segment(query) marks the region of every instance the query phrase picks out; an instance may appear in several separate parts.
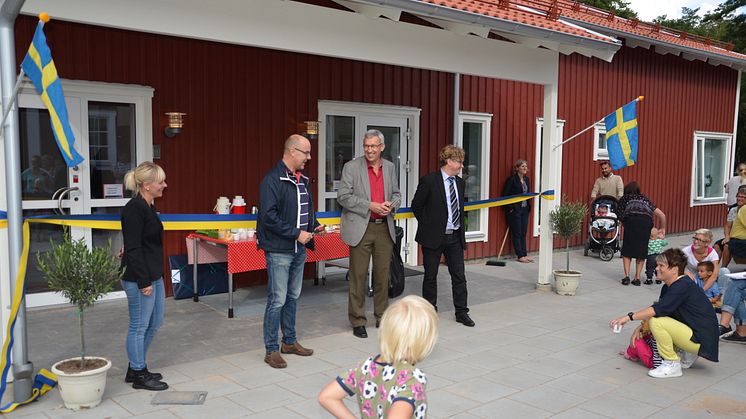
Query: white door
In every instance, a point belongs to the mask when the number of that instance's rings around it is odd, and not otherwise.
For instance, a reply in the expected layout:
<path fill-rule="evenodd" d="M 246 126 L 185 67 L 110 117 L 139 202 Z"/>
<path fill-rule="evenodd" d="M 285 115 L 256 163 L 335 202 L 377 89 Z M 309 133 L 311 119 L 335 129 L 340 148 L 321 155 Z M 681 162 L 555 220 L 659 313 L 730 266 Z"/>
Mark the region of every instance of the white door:
<path fill-rule="evenodd" d="M 66 91 L 66 103 L 71 127 L 75 136 L 74 147 L 85 160 L 73 169 L 67 167 L 57 146 L 51 127 L 48 112 L 35 92 L 24 89 L 19 96 L 19 109 L 21 152 L 22 207 L 24 216 L 55 214 L 118 214 L 128 199 L 123 186 L 123 175 L 137 164 L 133 157 L 138 156 L 137 126 L 136 121 L 142 113 L 136 101 L 116 101 L 121 98 L 107 98 L 86 93 L 82 94 Z M 37 267 L 36 254 L 50 249 L 50 241 L 60 242 L 65 231 L 62 226 L 32 223 L 26 285 L 26 300 L 29 307 L 66 303 L 61 294 L 50 292 L 45 279 Z M 84 239 L 89 246 L 109 246 L 115 254 L 122 245 L 121 232 L 77 227 L 69 229 L 73 239 Z M 114 291 L 105 298 L 119 298 L 125 296 L 118 284 Z"/>

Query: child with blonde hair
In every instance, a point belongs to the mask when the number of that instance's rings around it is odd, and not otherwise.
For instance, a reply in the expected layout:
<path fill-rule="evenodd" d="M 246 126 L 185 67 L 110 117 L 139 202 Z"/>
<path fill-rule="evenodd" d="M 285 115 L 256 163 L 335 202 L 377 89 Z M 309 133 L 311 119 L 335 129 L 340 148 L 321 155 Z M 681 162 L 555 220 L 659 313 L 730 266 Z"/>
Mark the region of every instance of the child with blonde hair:
<path fill-rule="evenodd" d="M 426 390 L 427 379 L 425 374 L 415 365 L 425 359 L 431 352 L 437 339 L 438 329 L 438 318 L 432 305 L 421 297 L 410 295 L 399 300 L 390 305 L 383 314 L 379 331 L 379 340 L 380 354 L 367 358 L 355 368 L 338 377 L 323 388 L 318 397 L 319 404 L 337 418 L 356 418 L 343 402 L 345 396 L 355 396 L 362 418 L 426 418 L 427 406 Z"/>

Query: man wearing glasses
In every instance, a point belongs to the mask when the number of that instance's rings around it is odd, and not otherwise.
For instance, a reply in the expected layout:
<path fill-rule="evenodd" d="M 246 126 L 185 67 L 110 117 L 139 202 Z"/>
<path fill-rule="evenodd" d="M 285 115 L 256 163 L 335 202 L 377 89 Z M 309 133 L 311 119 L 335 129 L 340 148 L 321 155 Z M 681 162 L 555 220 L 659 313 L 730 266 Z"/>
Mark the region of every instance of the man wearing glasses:
<path fill-rule="evenodd" d="M 400 204 L 401 198 L 394 164 L 382 158 L 381 153 L 385 149 L 384 136 L 379 130 L 368 130 L 363 137 L 364 157 L 355 158 L 344 165 L 337 200 L 342 208 L 341 227 L 341 239 L 350 246 L 350 255 L 348 317 L 353 329 L 354 336 L 367 339 L 365 305 L 369 261 L 373 257 L 373 267 L 372 272 L 374 313 L 377 328 L 388 303 L 388 286 L 391 258 L 395 240 L 394 215 Z"/>
<path fill-rule="evenodd" d="M 266 354 L 264 361 L 274 368 L 284 368 L 288 365 L 279 353 L 309 356 L 313 354 L 313 350 L 302 347 L 297 340 L 295 327 L 297 302 L 302 288 L 303 270 L 306 258 L 306 248 L 313 249 L 313 230 L 324 229 L 316 220 L 309 188 L 309 179 L 301 172 L 311 157 L 311 146 L 308 139 L 300 135 L 292 135 L 285 141 L 283 157 L 266 175 L 260 184 L 260 202 L 257 223 L 258 248 L 264 249 L 268 275 L 268 297 L 264 318 L 263 331 Z M 282 344 L 278 345 L 278 330 L 282 324 Z"/>
<path fill-rule="evenodd" d="M 447 145 L 439 153 L 440 170 L 431 173 L 421 178 L 411 205 L 412 210 L 418 222 L 416 240 L 422 247 L 424 267 L 424 277 L 421 295 L 437 309 L 437 277 L 441 256 L 445 256 L 451 281 L 456 321 L 472 328 L 475 324 L 468 314 L 467 291 L 463 253 L 466 247 L 464 221 L 464 196 L 465 182 L 459 175 L 463 164 L 465 153 L 463 149 L 452 145 Z"/>

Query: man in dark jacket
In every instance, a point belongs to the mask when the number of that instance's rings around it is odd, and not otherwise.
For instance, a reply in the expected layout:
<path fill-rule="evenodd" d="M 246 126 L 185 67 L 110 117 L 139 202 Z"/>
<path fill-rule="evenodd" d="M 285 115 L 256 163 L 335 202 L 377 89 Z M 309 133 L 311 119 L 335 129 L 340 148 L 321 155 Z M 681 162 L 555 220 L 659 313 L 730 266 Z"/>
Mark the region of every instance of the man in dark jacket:
<path fill-rule="evenodd" d="M 465 182 L 459 175 L 465 155 L 464 150 L 449 144 L 439 152 L 440 169 L 421 178 L 411 205 L 412 210 L 418 222 L 416 240 L 422 247 L 425 274 L 423 281 L 422 296 L 437 308 L 437 276 L 441 255 L 445 256 L 451 279 L 456 321 L 472 328 L 475 324 L 468 314 L 467 291 L 463 253 L 466 247 L 465 236 L 465 226 L 463 220 Z"/>
<path fill-rule="evenodd" d="M 297 342 L 295 326 L 297 300 L 301 294 L 304 264 L 306 259 L 306 247 L 313 249 L 313 231 L 319 225 L 315 218 L 309 187 L 309 179 L 300 172 L 311 158 L 311 146 L 309 140 L 299 135 L 292 135 L 285 141 L 283 158 L 267 174 L 261 182 L 259 212 L 257 222 L 258 247 L 265 252 L 268 276 L 268 297 L 264 319 L 263 332 L 266 351 L 265 362 L 274 368 L 284 368 L 288 365 L 279 353 L 312 356 L 313 350 L 305 348 Z M 278 330 L 282 326 L 282 346 L 278 345 Z"/>

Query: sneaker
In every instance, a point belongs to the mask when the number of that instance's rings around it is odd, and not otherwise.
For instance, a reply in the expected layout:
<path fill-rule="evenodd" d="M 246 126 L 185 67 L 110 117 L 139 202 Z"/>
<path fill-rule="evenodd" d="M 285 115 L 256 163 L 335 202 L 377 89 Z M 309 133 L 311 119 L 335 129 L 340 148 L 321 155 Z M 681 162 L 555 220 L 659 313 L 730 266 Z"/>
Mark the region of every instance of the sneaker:
<path fill-rule="evenodd" d="M 641 283 L 640 279 L 635 279 L 631 281 L 631 284 L 635 286 L 640 286 L 641 284 Z"/>
<path fill-rule="evenodd" d="M 286 368 L 287 364 L 278 351 L 272 351 L 274 352 L 267 353 L 263 361 L 273 368 Z"/>
<path fill-rule="evenodd" d="M 629 285 L 630 283 L 630 278 L 627 276 L 625 276 L 621 281 L 622 285 Z"/>
<path fill-rule="evenodd" d="M 690 368 L 694 362 L 698 359 L 698 355 L 687 352 L 679 349 L 676 353 L 680 356 L 681 368 L 686 369 Z"/>
<path fill-rule="evenodd" d="M 738 343 L 742 344 L 746 344 L 746 336 L 742 336 L 735 332 L 730 333 L 730 334 L 723 336 L 720 337 L 720 340 L 724 342 Z"/>
<path fill-rule="evenodd" d="M 286 354 L 293 354 L 301 356 L 309 356 L 313 354 L 313 350 L 306 348 L 301 345 L 297 341 L 292 344 L 288 344 L 282 343 L 281 348 L 281 353 Z"/>
<path fill-rule="evenodd" d="M 649 370 L 648 373 L 649 376 L 655 378 L 671 378 L 678 377 L 682 376 L 682 366 L 680 361 L 663 360 L 660 366 L 654 369 Z"/>
<path fill-rule="evenodd" d="M 644 282 L 645 285 L 651 285 L 653 284 L 653 280 L 651 279 L 646 279 Z"/>
<path fill-rule="evenodd" d="M 733 329 L 729 326 L 727 326 L 719 325 L 719 336 L 723 337 L 722 336 L 732 333 Z"/>

